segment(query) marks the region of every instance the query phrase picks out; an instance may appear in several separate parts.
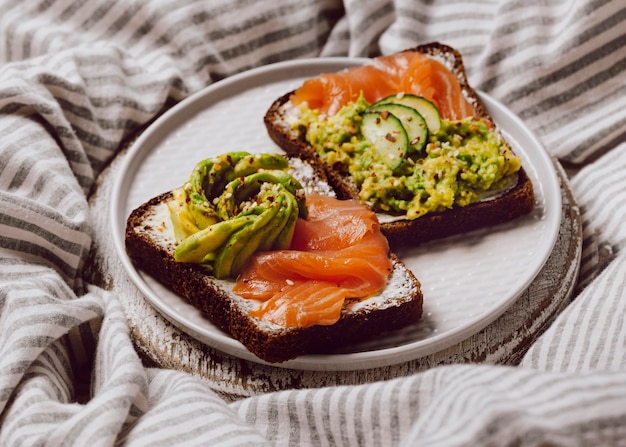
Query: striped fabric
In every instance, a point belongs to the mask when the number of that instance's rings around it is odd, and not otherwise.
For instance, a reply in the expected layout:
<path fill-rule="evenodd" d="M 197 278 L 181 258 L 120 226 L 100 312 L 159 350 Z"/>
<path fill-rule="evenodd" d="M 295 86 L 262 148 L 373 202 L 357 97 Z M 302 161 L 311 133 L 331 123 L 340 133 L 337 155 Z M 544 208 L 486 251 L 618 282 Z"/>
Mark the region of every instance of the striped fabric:
<path fill-rule="evenodd" d="M 421 0 L 203 0 L 0 0 L 0 445 L 148 446 L 193 445 L 424 445 L 431 446 L 500 445 L 626 445 L 626 106 L 626 3 L 606 0 Z M 386 54 L 436 39 L 454 46 L 463 54 L 471 83 L 507 104 L 534 130 L 551 154 L 576 173 L 570 182 L 583 216 L 584 241 L 580 283 L 575 301 L 531 348 L 519 367 L 452 365 L 384 383 L 273 393 L 228 403 L 195 378 L 182 372 L 144 368 L 134 349 L 118 297 L 83 280 L 94 229 L 88 199 L 100 175 L 127 140 L 169 106 L 198 90 L 232 74 L 276 61 L 315 56 L 370 56 Z"/>

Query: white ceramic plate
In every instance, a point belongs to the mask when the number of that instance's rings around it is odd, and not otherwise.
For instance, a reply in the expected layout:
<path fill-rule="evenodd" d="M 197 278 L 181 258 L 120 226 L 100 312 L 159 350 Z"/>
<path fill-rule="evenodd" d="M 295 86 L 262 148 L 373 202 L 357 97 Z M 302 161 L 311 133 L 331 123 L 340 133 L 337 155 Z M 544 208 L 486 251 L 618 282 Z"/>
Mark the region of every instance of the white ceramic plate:
<path fill-rule="evenodd" d="M 550 157 L 535 137 L 512 112 L 486 94 L 480 94 L 488 110 L 518 154 L 534 184 L 536 195 L 536 207 L 533 213 L 514 222 L 402 251 L 399 255 L 421 281 L 424 295 L 424 317 L 418 324 L 336 354 L 303 356 L 277 366 L 298 369 L 321 370 L 351 370 L 385 366 L 415 359 L 448 347 L 481 330 L 505 311 L 527 287 L 539 272 L 553 249 L 560 228 L 561 205 L 560 185 Z M 263 363 L 240 344 L 215 326 L 184 300 L 135 267 L 124 252 L 124 231 L 126 219 L 132 210 L 152 197 L 181 185 L 199 160 L 235 149 L 253 152 L 280 152 L 267 135 L 262 119 L 265 112 L 275 98 L 297 87 L 304 79 L 363 63 L 365 59 L 327 58 L 294 61 L 266 66 L 221 81 L 189 97 L 167 112 L 145 131 L 130 149 L 115 183 L 112 198 L 112 230 L 116 247 L 126 270 L 147 299 L 169 320 L 183 331 L 212 347 L 234 356 Z"/>

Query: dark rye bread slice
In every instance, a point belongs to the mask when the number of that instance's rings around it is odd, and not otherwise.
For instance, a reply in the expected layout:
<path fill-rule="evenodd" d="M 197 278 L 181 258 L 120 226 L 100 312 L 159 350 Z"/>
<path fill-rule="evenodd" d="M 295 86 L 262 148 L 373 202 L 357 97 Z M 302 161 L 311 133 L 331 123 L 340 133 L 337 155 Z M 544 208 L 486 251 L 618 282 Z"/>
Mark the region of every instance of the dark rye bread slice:
<path fill-rule="evenodd" d="M 305 354 L 331 353 L 341 347 L 366 340 L 384 332 L 402 328 L 421 319 L 423 298 L 419 281 L 397 256 L 391 254 L 394 267 L 386 288 L 379 294 L 361 301 L 346 302 L 339 322 L 330 326 L 313 326 L 305 328 L 286 328 L 251 317 L 247 312 L 259 303 L 236 296 L 231 292 L 235 281 L 214 279 L 200 264 L 181 263 L 174 260 L 173 253 L 176 245 L 166 203 L 173 196 L 170 191 L 151 199 L 133 211 L 128 218 L 125 237 L 127 253 L 138 267 L 155 278 L 204 313 L 212 322 L 241 343 L 251 352 L 264 361 L 272 363 L 283 362 Z"/>
<path fill-rule="evenodd" d="M 413 221 L 379 213 L 382 231 L 393 246 L 412 244 L 413 245 L 506 222 L 530 213 L 534 207 L 534 194 L 532 182 L 522 166 L 516 183 L 499 195 L 462 207 L 456 206 L 451 209 L 440 212 L 427 214 Z M 286 93 L 274 101 L 264 116 L 264 122 L 270 138 L 291 157 L 298 157 L 321 166 L 338 197 L 344 199 L 350 198 L 359 199 L 358 190 L 349 176 L 341 173 L 323 162 L 305 138 L 306 128 L 293 129 L 290 123 L 290 116 L 293 112 L 290 107 L 290 97 L 293 91 Z M 455 48 L 435 42 L 418 46 L 404 51 L 420 52 L 437 59 L 449 68 L 459 80 L 464 95 L 474 107 L 478 115 L 494 124 L 483 103 L 468 82 L 461 55 Z"/>

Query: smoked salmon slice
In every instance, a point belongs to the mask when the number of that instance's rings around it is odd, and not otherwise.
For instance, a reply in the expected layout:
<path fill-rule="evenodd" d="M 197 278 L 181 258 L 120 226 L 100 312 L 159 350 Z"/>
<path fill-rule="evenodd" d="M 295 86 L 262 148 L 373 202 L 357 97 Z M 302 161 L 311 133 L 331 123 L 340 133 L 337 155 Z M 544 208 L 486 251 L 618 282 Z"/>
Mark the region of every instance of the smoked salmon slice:
<path fill-rule="evenodd" d="M 345 105 L 356 100 L 362 94 L 369 103 L 373 103 L 387 96 L 401 93 L 418 95 L 430 100 L 438 107 L 442 118 L 455 120 L 477 115 L 475 110 L 462 93 L 461 86 L 456 76 L 442 63 L 421 53 L 409 51 L 393 55 L 374 58 L 372 62 L 362 66 L 350 68 L 337 73 L 323 73 L 317 78 L 306 80 L 291 96 L 291 102 L 296 106 L 306 102 L 309 107 L 327 115 L 334 115 Z"/>
<path fill-rule="evenodd" d="M 322 195 L 310 194 L 307 198 L 308 220 L 298 219 L 291 248 L 287 250 L 280 250 L 257 253 L 235 283 L 234 293 L 246 298 L 262 301 L 262 305 L 250 314 L 256 317 L 287 327 L 305 327 L 313 325 L 331 325 L 339 320 L 345 300 L 352 298 L 363 298 L 373 295 L 384 288 L 392 268 L 387 239 L 382 235 L 376 216 L 368 207 L 352 200 L 342 201 Z"/>

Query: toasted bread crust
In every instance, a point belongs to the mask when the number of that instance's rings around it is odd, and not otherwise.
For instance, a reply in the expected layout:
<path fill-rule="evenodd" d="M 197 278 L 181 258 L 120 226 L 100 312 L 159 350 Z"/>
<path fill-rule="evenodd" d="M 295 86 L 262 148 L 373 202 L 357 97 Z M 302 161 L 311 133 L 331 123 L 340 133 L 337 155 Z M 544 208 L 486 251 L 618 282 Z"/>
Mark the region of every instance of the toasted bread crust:
<path fill-rule="evenodd" d="M 519 172 L 517 184 L 504 194 L 488 200 L 474 203 L 464 207 L 455 206 L 443 211 L 424 215 L 414 220 L 395 220 L 391 222 L 381 222 L 381 229 L 392 246 L 411 244 L 415 245 L 429 241 L 509 221 L 531 212 L 534 207 L 534 192 L 531 180 L 522 166 Z M 291 157 L 298 157 L 320 165 L 325 172 L 329 183 L 341 199 L 359 199 L 359 193 L 349 176 L 338 171 L 329 166 L 317 155 L 315 149 L 305 140 L 306 128 L 293 129 L 286 124 L 283 118 L 283 107 L 289 100 L 293 91 L 285 94 L 274 101 L 264 116 L 264 122 L 270 138 Z M 435 42 L 418 46 L 404 51 L 420 52 L 434 57 L 443 62 L 459 79 L 463 93 L 473 106 L 480 117 L 494 123 L 481 100 L 468 82 L 460 53 L 454 48 Z"/>
<path fill-rule="evenodd" d="M 404 327 L 421 319 L 423 299 L 419 282 L 413 273 L 393 254 L 394 270 L 405 277 L 410 293 L 398 297 L 381 308 L 366 308 L 353 312 L 344 311 L 339 321 L 332 326 L 313 326 L 305 328 L 280 328 L 268 325 L 248 315 L 245 307 L 237 303 L 244 299 L 235 297 L 224 286 L 224 282 L 214 279 L 202 265 L 178 262 L 172 257 L 176 242 L 165 243 L 156 241 L 159 230 L 148 223 L 150 214 L 154 208 L 172 198 L 172 193 L 168 192 L 153 198 L 133 211 L 127 221 L 125 240 L 128 255 L 139 267 L 203 312 L 211 321 L 240 342 L 255 355 L 268 362 L 282 362 L 304 354 L 329 353 L 343 346 L 370 338 L 382 332 Z"/>

